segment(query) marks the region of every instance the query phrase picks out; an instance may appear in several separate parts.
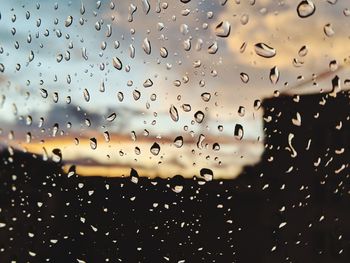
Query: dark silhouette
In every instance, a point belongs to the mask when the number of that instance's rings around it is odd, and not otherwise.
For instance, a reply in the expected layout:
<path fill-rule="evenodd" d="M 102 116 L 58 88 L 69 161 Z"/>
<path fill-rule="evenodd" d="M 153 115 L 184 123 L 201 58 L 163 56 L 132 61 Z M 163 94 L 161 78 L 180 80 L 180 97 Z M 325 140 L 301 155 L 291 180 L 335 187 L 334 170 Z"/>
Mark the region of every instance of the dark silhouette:
<path fill-rule="evenodd" d="M 177 177 L 167 180 L 157 178 L 152 180 L 138 176 L 136 170 L 131 170 L 131 178 L 79 177 L 72 172 L 68 175 L 63 173 L 59 164 L 42 161 L 41 157 L 16 151 L 12 156 L 6 150 L 1 154 L 0 169 L 0 262 L 80 262 L 164 262 L 247 262 L 350 262 L 350 234 L 349 133 L 349 92 L 337 93 L 336 99 L 327 94 L 267 99 L 263 103 L 265 123 L 265 138 L 266 148 L 261 164 L 248 168 L 235 180 L 216 180 L 203 184 L 203 179 L 197 178 L 190 180 Z M 176 194 L 172 189 L 181 183 L 184 189 Z M 301 120 L 297 120 L 297 112 Z"/>

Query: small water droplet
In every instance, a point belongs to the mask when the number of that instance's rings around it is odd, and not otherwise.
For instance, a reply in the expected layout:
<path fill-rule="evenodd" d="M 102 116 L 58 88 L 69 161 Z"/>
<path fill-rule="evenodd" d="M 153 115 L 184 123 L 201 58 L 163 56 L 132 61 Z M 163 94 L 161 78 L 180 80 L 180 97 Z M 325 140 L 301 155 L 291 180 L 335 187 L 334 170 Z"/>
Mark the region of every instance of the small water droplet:
<path fill-rule="evenodd" d="M 246 84 L 247 83 L 249 82 L 249 75 L 243 72 L 241 74 L 240 72 L 240 77 L 242 82 Z"/>
<path fill-rule="evenodd" d="M 235 127 L 234 131 L 234 135 L 236 139 L 240 140 L 242 139 L 244 135 L 244 131 L 242 125 L 238 124 L 236 124 Z"/>
<path fill-rule="evenodd" d="M 90 138 L 90 146 L 92 150 L 95 150 L 97 147 L 97 142 L 96 138 Z"/>
<path fill-rule="evenodd" d="M 151 79 L 147 79 L 143 84 L 144 87 L 147 88 L 152 86 L 153 85 L 153 81 Z"/>
<path fill-rule="evenodd" d="M 178 111 L 174 105 L 171 105 L 170 110 L 169 108 L 169 113 L 171 117 L 172 120 L 176 122 L 180 119 L 179 118 Z"/>
<path fill-rule="evenodd" d="M 218 50 L 218 46 L 216 41 L 208 47 L 208 53 L 211 54 L 216 54 Z"/>
<path fill-rule="evenodd" d="M 62 160 L 62 153 L 60 149 L 56 148 L 52 150 L 53 156 L 52 155 L 52 160 L 57 163 L 60 163 Z"/>
<path fill-rule="evenodd" d="M 324 32 L 327 37 L 332 37 L 335 33 L 334 29 L 333 28 L 332 24 L 329 23 L 325 25 L 324 28 Z"/>
<path fill-rule="evenodd" d="M 84 89 L 83 94 L 83 96 L 86 102 L 89 102 L 90 100 L 90 95 L 87 89 Z"/>
<path fill-rule="evenodd" d="M 178 148 L 181 148 L 183 145 L 183 137 L 181 136 L 177 136 L 174 140 L 174 146 Z"/>
<path fill-rule="evenodd" d="M 114 121 L 117 115 L 116 116 L 116 112 L 115 114 L 114 112 L 110 114 L 106 119 L 106 120 L 110 122 Z"/>
<path fill-rule="evenodd" d="M 143 41 L 142 47 L 145 53 L 149 55 L 150 53 L 151 55 L 151 44 L 149 40 L 147 39 L 149 38 L 145 38 Z"/>
<path fill-rule="evenodd" d="M 280 74 L 278 69 L 276 66 L 274 67 L 270 70 L 270 74 L 269 76 L 271 83 L 275 85 L 278 82 Z"/>

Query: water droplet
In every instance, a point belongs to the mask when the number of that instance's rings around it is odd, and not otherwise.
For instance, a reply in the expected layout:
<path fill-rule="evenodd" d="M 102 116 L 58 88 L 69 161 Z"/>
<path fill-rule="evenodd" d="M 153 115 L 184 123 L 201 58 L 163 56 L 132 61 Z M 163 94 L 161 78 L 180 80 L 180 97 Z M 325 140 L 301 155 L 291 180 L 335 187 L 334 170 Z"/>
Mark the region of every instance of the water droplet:
<path fill-rule="evenodd" d="M 183 137 L 181 136 L 177 136 L 174 140 L 174 146 L 178 148 L 181 148 L 183 145 Z"/>
<path fill-rule="evenodd" d="M 178 193 L 182 192 L 183 188 L 184 180 L 183 176 L 179 175 L 175 175 L 172 179 L 171 177 L 170 185 L 173 192 Z"/>
<path fill-rule="evenodd" d="M 65 22 L 65 27 L 69 27 L 73 22 L 73 17 L 72 16 L 68 16 Z"/>
<path fill-rule="evenodd" d="M 189 51 L 191 48 L 191 40 L 189 39 L 187 39 L 183 41 L 183 46 L 185 51 Z"/>
<path fill-rule="evenodd" d="M 216 41 L 208 47 L 208 53 L 211 54 L 216 54 L 218 50 L 218 46 Z"/>
<path fill-rule="evenodd" d="M 60 163 L 62 160 L 62 153 L 60 149 L 56 148 L 52 150 L 53 156 L 52 155 L 52 160 L 57 163 Z"/>
<path fill-rule="evenodd" d="M 218 143 L 214 143 L 212 147 L 213 150 L 215 151 L 219 151 L 220 149 L 220 145 Z"/>
<path fill-rule="evenodd" d="M 48 93 L 46 89 L 41 88 L 40 90 L 42 98 L 47 98 L 48 97 Z"/>
<path fill-rule="evenodd" d="M 239 106 L 238 113 L 239 116 L 242 117 L 245 115 L 245 107 L 243 106 Z"/>
<path fill-rule="evenodd" d="M 264 43 L 258 43 L 254 45 L 256 54 L 262 57 L 266 58 L 270 58 L 275 56 L 276 54 L 276 50 L 273 48 Z"/>
<path fill-rule="evenodd" d="M 131 43 L 129 46 L 129 56 L 132 58 L 136 57 L 135 56 L 135 49 L 133 45 Z"/>
<path fill-rule="evenodd" d="M 306 47 L 305 45 L 303 46 L 299 49 L 298 54 L 300 57 L 303 57 L 307 55 L 308 51 L 307 45 Z"/>
<path fill-rule="evenodd" d="M 201 95 L 202 100 L 206 102 L 209 102 L 211 98 L 211 94 L 207 92 L 203 93 Z"/>
<path fill-rule="evenodd" d="M 270 74 L 269 76 L 271 83 L 275 85 L 278 82 L 280 74 L 278 69 L 276 66 L 274 67 L 270 70 Z"/>
<path fill-rule="evenodd" d="M 90 138 L 90 146 L 92 150 L 95 150 L 97 147 L 97 142 L 96 138 Z"/>
<path fill-rule="evenodd" d="M 234 131 L 234 135 L 236 139 L 240 140 L 242 139 L 244 135 L 244 131 L 242 125 L 238 124 L 236 124 L 235 127 Z"/>
<path fill-rule="evenodd" d="M 168 52 L 166 48 L 165 47 L 161 47 L 160 50 L 160 55 L 162 58 L 166 58 L 168 56 Z"/>
<path fill-rule="evenodd" d="M 216 36 L 221 37 L 228 37 L 230 33 L 231 27 L 230 23 L 227 21 L 223 21 L 221 22 L 216 26 L 215 30 Z"/>
<path fill-rule="evenodd" d="M 114 121 L 117 115 L 116 116 L 116 112 L 115 114 L 114 112 L 110 114 L 106 119 L 106 120 L 110 122 Z"/>
<path fill-rule="evenodd" d="M 213 171 L 211 169 L 207 168 L 202 168 L 200 171 L 200 176 L 204 178 L 206 182 L 207 181 L 212 181 L 214 176 L 213 173 Z"/>
<path fill-rule="evenodd" d="M 148 0 L 142 0 L 142 4 L 143 10 L 145 13 L 146 14 L 148 14 L 150 10 L 150 5 Z"/>
<path fill-rule="evenodd" d="M 113 63 L 114 68 L 118 70 L 121 70 L 122 68 L 122 62 L 118 59 L 120 58 L 114 57 L 112 61 Z"/>
<path fill-rule="evenodd" d="M 247 83 L 249 82 L 249 75 L 243 72 L 241 74 L 240 72 L 240 77 L 242 82 L 246 84 Z"/>
<path fill-rule="evenodd" d="M 160 151 L 160 147 L 158 143 L 154 142 L 150 149 L 150 151 L 153 155 L 157 156 L 158 155 Z"/>
<path fill-rule="evenodd" d="M 240 21 L 242 25 L 246 25 L 249 21 L 249 15 L 247 14 L 242 14 L 241 19 L 240 17 Z"/>
<path fill-rule="evenodd" d="M 329 23 L 325 25 L 324 28 L 324 32 L 327 37 L 332 37 L 335 33 L 334 28 L 333 30 L 332 24 Z"/>
<path fill-rule="evenodd" d="M 87 89 L 84 89 L 83 94 L 83 96 L 86 102 L 89 102 L 90 100 L 90 95 Z"/>
<path fill-rule="evenodd" d="M 191 111 L 191 105 L 189 104 L 184 104 L 181 106 L 184 112 L 187 112 Z"/>
<path fill-rule="evenodd" d="M 197 111 L 194 115 L 195 121 L 198 123 L 202 123 L 205 116 L 203 112 L 201 111 Z"/>
<path fill-rule="evenodd" d="M 176 122 L 180 119 L 179 118 L 178 111 L 174 105 L 171 105 L 170 110 L 169 108 L 169 113 L 171 117 L 172 120 Z"/>
<path fill-rule="evenodd" d="M 306 18 L 314 14 L 316 8 L 313 2 L 309 0 L 304 0 L 300 2 L 297 7 L 297 12 L 298 16 L 302 18 Z"/>
<path fill-rule="evenodd" d="M 153 81 L 151 79 L 147 79 L 143 84 L 144 87 L 147 88 L 152 86 L 153 85 Z"/>
<path fill-rule="evenodd" d="M 110 135 L 108 131 L 104 131 L 103 134 L 106 142 L 108 143 L 110 140 Z"/>
<path fill-rule="evenodd" d="M 149 40 L 147 39 L 149 38 L 145 38 L 143 41 L 142 47 L 145 53 L 149 55 L 150 53 L 151 55 L 151 44 Z"/>
<path fill-rule="evenodd" d="M 130 174 L 130 178 L 131 182 L 135 183 L 136 184 L 137 184 L 139 180 L 139 176 L 137 171 L 135 169 L 131 168 Z"/>

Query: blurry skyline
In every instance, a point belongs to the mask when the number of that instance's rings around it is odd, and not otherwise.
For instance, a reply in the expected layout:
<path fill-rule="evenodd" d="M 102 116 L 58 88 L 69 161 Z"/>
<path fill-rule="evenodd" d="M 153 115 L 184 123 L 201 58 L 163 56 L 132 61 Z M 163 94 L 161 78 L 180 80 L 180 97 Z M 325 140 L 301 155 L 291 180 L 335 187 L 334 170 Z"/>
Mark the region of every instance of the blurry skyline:
<path fill-rule="evenodd" d="M 345 66 L 349 56 L 348 33 L 350 14 L 348 1 L 314 1 L 315 13 L 305 18 L 298 16 L 297 7 L 301 1 L 242 1 L 189 1 L 189 3 L 149 1 L 59 1 L 16 1 L 5 1 L 0 8 L 0 70 L 0 118 L 1 140 L 5 144 L 43 155 L 43 147 L 50 155 L 53 149 L 60 148 L 65 162 L 91 167 L 80 172 L 87 174 L 93 165 L 112 176 L 126 173 L 124 167 L 138 167 L 141 175 L 180 174 L 190 178 L 204 167 L 214 170 L 214 178 L 233 177 L 239 174 L 243 166 L 258 162 L 263 150 L 262 110 L 257 109 L 257 101 L 273 95 L 275 91 L 292 94 L 328 92 L 332 89 L 332 79 L 337 75 L 342 88 L 347 90 L 350 83 L 347 79 L 349 68 Z M 258 55 L 255 44 L 263 43 L 272 48 L 276 54 L 269 58 Z M 241 124 L 244 133 L 242 139 L 237 139 L 233 131 Z M 160 145 L 159 155 L 151 154 L 150 149 L 154 141 Z M 184 137 L 184 145 L 179 149 L 172 142 L 179 136 Z M 97 139 L 97 149 L 91 149 L 90 137 Z M 168 114 L 172 105 L 176 108 L 178 118 Z M 205 114 L 202 122 L 193 116 L 200 111 Z M 289 89 L 306 82 L 302 90 Z M 183 110 L 183 104 L 192 106 L 189 112 Z M 43 127 L 37 128 L 40 118 L 44 119 Z M 110 142 L 103 137 L 107 130 L 110 136 Z M 14 139 L 9 139 L 10 131 L 14 131 Z M 53 136 L 55 123 L 59 132 Z M 318 74 L 329 72 L 318 80 Z M 79 139 L 79 146 L 75 145 L 74 137 Z M 130 138 L 133 131 L 138 139 Z M 140 154 L 135 153 L 135 147 L 139 148 Z M 25 138 L 30 131 L 31 140 Z M 220 145 L 219 149 L 214 147 L 215 142 Z M 269 76 L 274 67 L 275 75 Z M 115 65 L 119 60 L 122 65 Z M 68 95 L 71 101 L 67 104 Z"/>

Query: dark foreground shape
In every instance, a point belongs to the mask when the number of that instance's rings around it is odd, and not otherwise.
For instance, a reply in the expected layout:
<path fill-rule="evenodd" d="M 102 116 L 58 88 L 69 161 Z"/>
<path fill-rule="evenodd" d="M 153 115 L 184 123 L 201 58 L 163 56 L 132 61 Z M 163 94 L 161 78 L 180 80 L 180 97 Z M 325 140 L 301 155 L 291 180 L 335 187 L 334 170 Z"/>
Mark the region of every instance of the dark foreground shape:
<path fill-rule="evenodd" d="M 99 177 L 85 178 L 74 175 L 68 178 L 55 163 L 41 161 L 40 157 L 35 158 L 31 155 L 17 152 L 11 158 L 7 152 L 1 153 L 0 170 L 0 262 L 112 262 L 274 262 L 350 262 L 350 246 L 349 119 L 349 99 L 347 94 L 340 94 L 336 99 L 325 96 L 303 96 L 297 104 L 291 97 L 264 101 L 265 117 L 272 116 L 272 121 L 265 123 L 267 149 L 260 164 L 254 167 L 248 167 L 237 180 L 215 181 L 200 185 L 198 180 L 182 180 L 184 190 L 177 194 L 170 189 L 170 180 L 140 178 L 136 185 L 128 178 L 103 178 Z M 302 116 L 302 126 L 297 126 L 290 123 L 298 111 Z M 287 140 L 290 133 L 295 134 L 291 144 L 298 155 L 294 155 Z M 324 106 L 318 103 L 323 99 L 327 100 Z M 342 127 L 338 130 L 339 121 L 342 121 Z M 318 111 L 320 118 L 314 118 Z M 310 137 L 311 143 L 307 148 Z"/>

